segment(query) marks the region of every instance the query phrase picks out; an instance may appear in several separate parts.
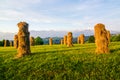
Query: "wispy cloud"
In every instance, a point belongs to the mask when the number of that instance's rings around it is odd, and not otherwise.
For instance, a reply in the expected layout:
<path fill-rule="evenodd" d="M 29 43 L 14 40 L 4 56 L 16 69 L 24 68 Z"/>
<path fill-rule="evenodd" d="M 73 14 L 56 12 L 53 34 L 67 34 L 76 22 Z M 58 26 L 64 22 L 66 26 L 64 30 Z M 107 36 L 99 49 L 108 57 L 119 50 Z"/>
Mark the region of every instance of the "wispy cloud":
<path fill-rule="evenodd" d="M 120 19 L 119 14 L 120 16 L 120 4 L 119 6 L 120 1 L 119 0 L 113 1 L 115 0 L 94 0 L 90 1 L 92 0 L 19 0 L 21 1 L 15 0 L 1 0 L 0 3 L 0 21 L 3 22 L 10 22 L 11 24 L 11 28 L 14 24 L 13 23 L 20 21 L 26 21 L 39 27 L 43 26 L 45 26 L 39 29 L 46 29 L 67 29 L 84 29 L 93 28 L 93 26 L 97 23 L 101 22 L 106 24 L 107 25 L 109 29 L 115 29 L 114 27 L 118 27 L 120 25 L 118 22 Z M 7 25 L 8 24 L 4 25 L 2 26 L 7 26 Z M 116 28 L 116 29 L 117 31 L 118 29 Z"/>

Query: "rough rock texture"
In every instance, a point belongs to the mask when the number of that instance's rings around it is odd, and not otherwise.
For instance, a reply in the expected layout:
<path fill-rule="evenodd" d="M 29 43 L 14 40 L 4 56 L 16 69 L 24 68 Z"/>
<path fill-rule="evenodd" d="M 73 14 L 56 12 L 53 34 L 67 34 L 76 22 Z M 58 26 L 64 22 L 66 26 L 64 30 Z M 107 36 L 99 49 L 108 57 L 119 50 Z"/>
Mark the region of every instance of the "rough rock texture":
<path fill-rule="evenodd" d="M 30 41 L 29 37 L 30 33 L 28 31 L 28 24 L 25 22 L 21 22 L 17 24 L 19 29 L 17 36 L 18 34 L 18 51 L 17 58 L 21 57 L 25 55 L 27 55 L 31 53 L 30 46 Z"/>
<path fill-rule="evenodd" d="M 67 35 L 65 35 L 64 38 L 64 45 L 67 45 Z"/>
<path fill-rule="evenodd" d="M 17 50 L 18 46 L 18 36 L 16 34 L 14 37 L 14 46 Z"/>
<path fill-rule="evenodd" d="M 49 38 L 49 45 L 52 45 L 53 43 L 52 38 Z"/>
<path fill-rule="evenodd" d="M 72 41 L 73 39 L 72 32 L 68 32 L 67 39 L 67 47 L 69 47 L 73 46 L 73 42 Z"/>
<path fill-rule="evenodd" d="M 35 41 L 34 37 L 31 36 L 30 39 L 30 45 L 33 46 L 35 45 Z"/>
<path fill-rule="evenodd" d="M 108 45 L 109 43 L 107 35 L 107 30 L 105 29 L 105 25 L 100 23 L 98 24 L 96 24 L 94 28 L 94 33 L 96 46 L 97 48 L 96 49 L 96 53 L 109 53 Z"/>

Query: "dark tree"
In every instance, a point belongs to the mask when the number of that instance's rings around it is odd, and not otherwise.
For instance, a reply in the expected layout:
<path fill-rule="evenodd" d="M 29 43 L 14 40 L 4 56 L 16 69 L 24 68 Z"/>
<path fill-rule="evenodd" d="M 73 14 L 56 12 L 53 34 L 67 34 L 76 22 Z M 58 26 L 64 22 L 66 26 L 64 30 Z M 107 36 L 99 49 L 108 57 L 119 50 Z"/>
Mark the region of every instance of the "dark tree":
<path fill-rule="evenodd" d="M 40 39 L 39 35 L 36 39 L 35 37 L 35 45 L 43 45 L 43 41 L 41 37 Z"/>
<path fill-rule="evenodd" d="M 0 41 L 0 46 L 4 46 L 4 41 Z"/>
<path fill-rule="evenodd" d="M 88 43 L 94 43 L 95 41 L 95 40 L 94 36 L 90 36 L 88 39 Z"/>

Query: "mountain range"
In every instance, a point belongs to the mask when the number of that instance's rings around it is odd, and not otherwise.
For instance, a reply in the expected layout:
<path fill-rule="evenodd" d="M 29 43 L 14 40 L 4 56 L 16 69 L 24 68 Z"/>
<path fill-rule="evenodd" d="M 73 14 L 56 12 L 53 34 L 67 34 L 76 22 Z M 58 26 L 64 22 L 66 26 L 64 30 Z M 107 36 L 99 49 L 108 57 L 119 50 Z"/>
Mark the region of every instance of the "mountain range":
<path fill-rule="evenodd" d="M 36 31 L 32 30 L 31 32 L 30 30 L 30 36 L 36 37 L 39 36 L 42 38 L 51 37 L 62 37 L 68 33 L 67 31 L 56 31 L 52 30 L 46 31 Z M 73 37 L 76 37 L 80 35 L 80 34 L 84 34 L 86 36 L 94 35 L 94 31 L 92 30 L 87 30 L 79 31 L 75 30 L 77 31 L 72 31 L 73 35 Z M 11 40 L 13 40 L 14 36 L 16 33 L 12 33 L 8 32 L 4 33 L 6 32 L 0 32 L 0 40 L 6 39 Z M 115 31 L 111 31 L 111 34 L 116 34 L 120 33 L 120 32 Z"/>

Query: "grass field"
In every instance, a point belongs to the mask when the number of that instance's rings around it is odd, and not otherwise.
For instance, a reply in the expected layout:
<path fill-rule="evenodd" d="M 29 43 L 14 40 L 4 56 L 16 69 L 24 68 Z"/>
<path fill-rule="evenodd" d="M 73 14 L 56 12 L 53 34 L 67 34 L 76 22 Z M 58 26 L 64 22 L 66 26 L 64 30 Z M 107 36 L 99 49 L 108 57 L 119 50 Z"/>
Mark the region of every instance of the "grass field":
<path fill-rule="evenodd" d="M 35 46 L 31 47 L 32 54 L 19 59 L 14 59 L 14 57 L 17 53 L 17 50 L 12 47 L 8 47 L 4 48 L 5 47 L 0 47 L 0 80 L 120 80 L 120 42 L 113 42 L 115 43 L 111 43 L 109 47 L 110 49 L 111 54 L 100 54 L 98 55 L 94 53 L 95 49 L 95 44 L 91 43 L 87 43 L 83 45 L 74 44 L 74 47 L 68 48 L 66 46 L 62 45 L 55 45 L 51 46 L 47 45 Z"/>

